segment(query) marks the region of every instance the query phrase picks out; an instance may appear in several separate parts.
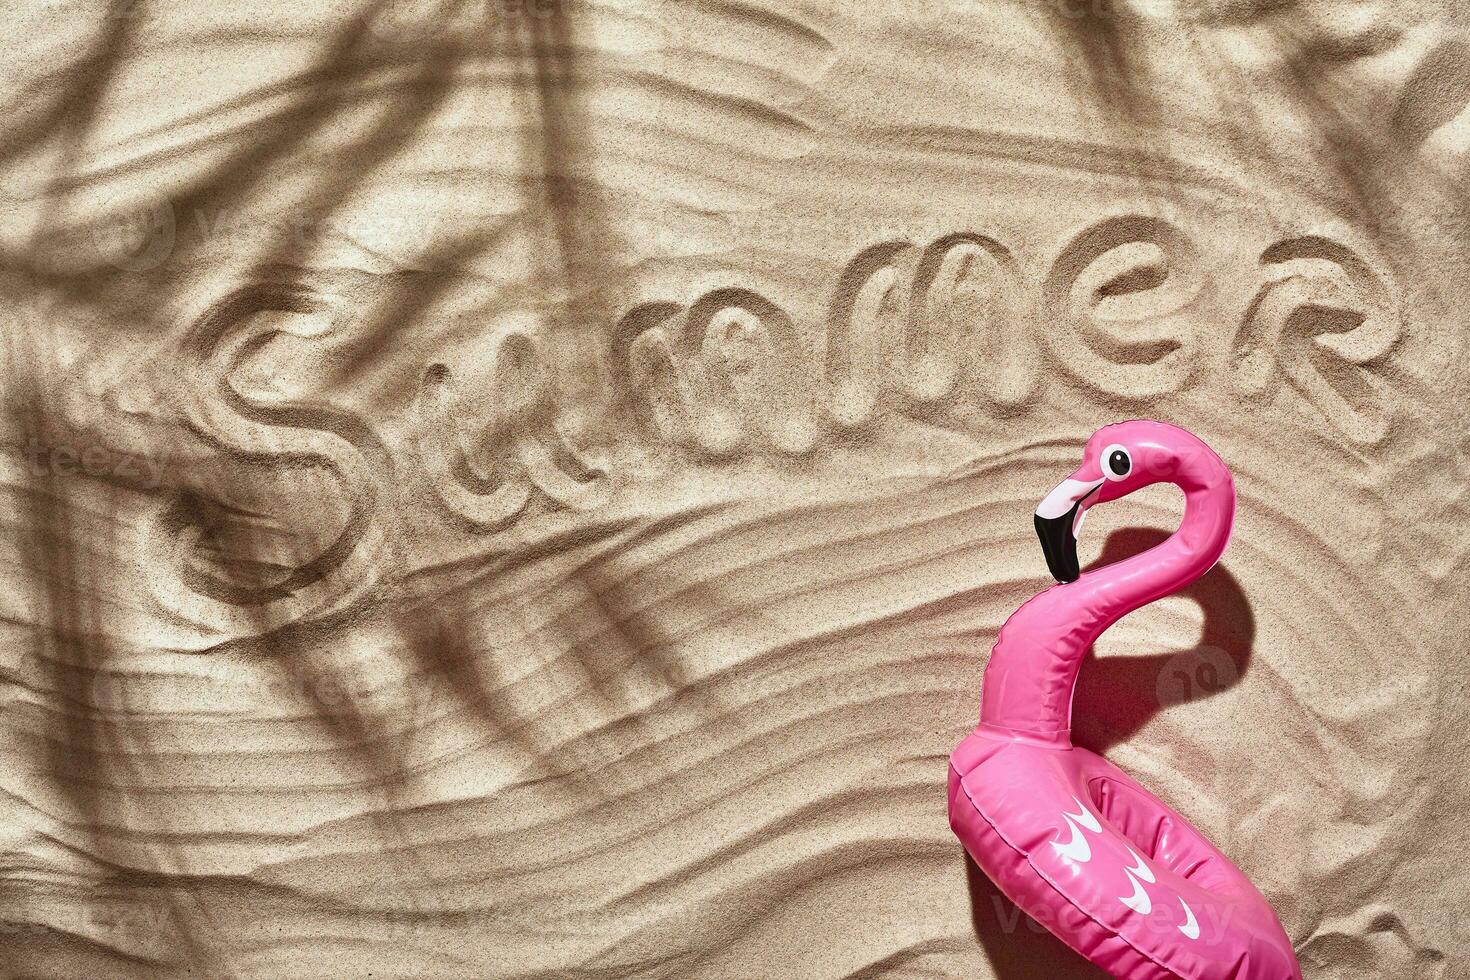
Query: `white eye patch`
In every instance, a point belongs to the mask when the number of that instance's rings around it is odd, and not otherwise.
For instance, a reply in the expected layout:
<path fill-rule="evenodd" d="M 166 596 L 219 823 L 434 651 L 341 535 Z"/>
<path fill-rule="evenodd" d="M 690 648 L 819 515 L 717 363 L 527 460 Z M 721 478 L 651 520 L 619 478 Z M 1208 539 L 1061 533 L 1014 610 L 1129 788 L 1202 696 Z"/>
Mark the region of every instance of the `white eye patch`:
<path fill-rule="evenodd" d="M 1131 456 L 1126 448 L 1120 444 L 1110 444 L 1102 451 L 1099 461 L 1100 469 L 1107 479 L 1115 481 L 1120 480 L 1128 476 L 1132 469 Z"/>

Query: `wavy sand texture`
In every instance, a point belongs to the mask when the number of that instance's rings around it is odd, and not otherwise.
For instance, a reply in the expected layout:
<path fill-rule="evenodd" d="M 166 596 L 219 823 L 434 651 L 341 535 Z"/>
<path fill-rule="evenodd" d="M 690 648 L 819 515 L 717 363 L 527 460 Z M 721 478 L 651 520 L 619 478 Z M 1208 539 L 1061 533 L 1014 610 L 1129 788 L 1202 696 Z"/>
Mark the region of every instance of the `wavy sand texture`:
<path fill-rule="evenodd" d="M 1470 15 L 1452 3 L 1225 0 L 947 0 L 899 5 L 738 0 L 490 0 L 371 4 L 16 1 L 4 9 L 0 286 L 5 297 L 0 618 L 0 959 L 12 977 L 1061 977 L 1094 975 L 969 869 L 945 822 L 945 756 L 976 719 L 982 668 L 1000 622 L 1045 580 L 1029 514 L 1098 424 L 1133 415 L 1167 418 L 1202 434 L 1233 466 L 1242 497 L 1236 536 L 1223 564 L 1192 589 L 1131 616 L 1104 638 L 1078 689 L 1078 733 L 1177 806 L 1241 865 L 1275 904 L 1311 978 L 1464 976 L 1470 941 L 1463 754 L 1470 471 L 1465 338 L 1470 127 Z M 1082 544 L 1104 562 L 1152 545 L 1173 526 L 1179 502 L 1163 489 L 1097 512 Z"/>

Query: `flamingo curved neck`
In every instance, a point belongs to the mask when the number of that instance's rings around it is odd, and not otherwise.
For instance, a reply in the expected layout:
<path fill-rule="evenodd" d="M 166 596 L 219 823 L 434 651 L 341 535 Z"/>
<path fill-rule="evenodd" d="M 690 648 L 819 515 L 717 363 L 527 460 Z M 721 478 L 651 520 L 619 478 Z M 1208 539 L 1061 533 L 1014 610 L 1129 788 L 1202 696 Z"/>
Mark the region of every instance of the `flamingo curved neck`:
<path fill-rule="evenodd" d="M 1231 477 L 1223 464 L 1208 461 L 1184 471 L 1173 481 L 1185 493 L 1185 511 L 1179 529 L 1167 540 L 1148 551 L 1083 574 L 1074 582 L 1049 588 L 1020 606 L 1000 629 L 984 678 L 980 728 L 1001 736 L 1039 739 L 1065 747 L 1070 746 L 1072 696 L 1080 665 L 1088 649 L 1105 630 L 1128 613 L 1187 586 L 1210 569 L 1223 553 L 1233 524 L 1235 494 Z"/>

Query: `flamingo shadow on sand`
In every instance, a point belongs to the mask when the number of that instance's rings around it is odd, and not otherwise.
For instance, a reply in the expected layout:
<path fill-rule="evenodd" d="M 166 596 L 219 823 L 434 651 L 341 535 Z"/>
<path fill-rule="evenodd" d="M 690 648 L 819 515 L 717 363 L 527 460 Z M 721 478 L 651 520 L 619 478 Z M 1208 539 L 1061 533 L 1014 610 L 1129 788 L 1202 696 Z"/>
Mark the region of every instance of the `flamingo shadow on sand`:
<path fill-rule="evenodd" d="M 965 860 L 973 927 L 995 976 L 1001 980 L 1108 980 L 1108 973 L 1079 956 L 1064 943 L 1020 909 L 978 867 L 966 853 Z"/>
<path fill-rule="evenodd" d="M 1249 667 L 1256 633 L 1255 617 L 1240 583 L 1221 562 L 1205 575 L 1174 594 L 1194 601 L 1203 612 L 1203 626 L 1195 648 L 1154 654 L 1097 656 L 1090 648 L 1081 669 L 1074 695 L 1074 743 L 1100 754 L 1133 736 L 1167 705 L 1209 698 L 1237 684 Z M 1151 528 L 1129 528 L 1113 532 L 1090 569 L 1105 566 L 1145 551 L 1166 541 L 1172 532 Z"/>

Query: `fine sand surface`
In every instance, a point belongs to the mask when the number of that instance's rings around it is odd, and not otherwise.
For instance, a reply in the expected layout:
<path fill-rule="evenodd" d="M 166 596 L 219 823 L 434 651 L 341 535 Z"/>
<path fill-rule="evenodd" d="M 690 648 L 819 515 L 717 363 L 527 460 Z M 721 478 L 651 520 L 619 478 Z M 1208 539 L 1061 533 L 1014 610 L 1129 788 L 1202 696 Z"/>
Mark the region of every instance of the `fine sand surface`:
<path fill-rule="evenodd" d="M 1467 639 L 1470 418 L 1470 15 L 1460 3 L 1324 0 L 495 0 L 373 3 L 14 0 L 0 12 L 0 283 L 4 405 L 0 477 L 0 973 L 7 977 L 1090 977 L 1097 972 L 1017 913 L 966 860 L 945 819 L 946 755 L 976 722 L 983 665 L 1005 616 L 1048 582 L 1031 515 L 1098 425 L 1132 416 L 1168 419 L 1201 434 L 1233 468 L 1241 501 L 1233 545 L 1207 578 L 1117 624 L 1082 670 L 1076 733 L 1182 811 L 1246 871 L 1277 909 L 1310 979 L 1470 977 Z M 1180 495 L 1162 486 L 1093 512 L 1081 544 L 1084 564 L 1142 551 L 1173 530 Z"/>

